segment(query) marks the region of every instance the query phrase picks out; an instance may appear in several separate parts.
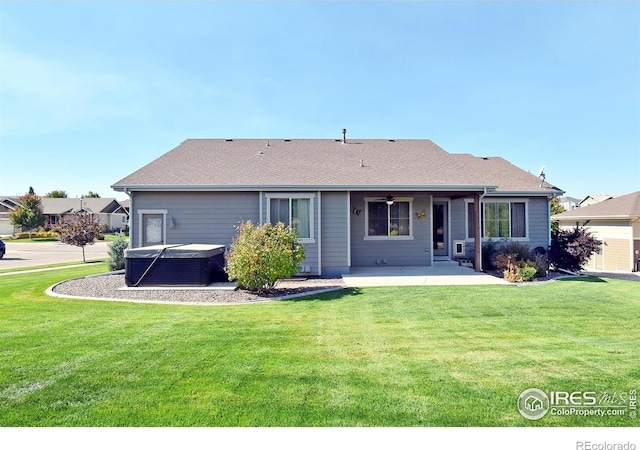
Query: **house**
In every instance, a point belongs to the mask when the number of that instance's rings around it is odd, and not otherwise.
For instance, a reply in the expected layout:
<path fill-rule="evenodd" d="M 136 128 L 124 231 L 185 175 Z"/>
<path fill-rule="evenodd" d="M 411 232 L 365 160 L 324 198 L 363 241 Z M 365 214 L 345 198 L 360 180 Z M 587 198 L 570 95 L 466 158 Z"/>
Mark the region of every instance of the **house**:
<path fill-rule="evenodd" d="M 481 240 L 491 238 L 520 240 L 534 247 L 550 245 L 550 198 L 563 194 L 561 190 L 499 157 L 476 157 L 469 154 L 450 154 L 431 141 L 383 139 L 347 140 L 343 129 L 343 139 L 190 139 L 113 185 L 116 191 L 127 193 L 130 197 L 131 247 L 179 243 L 231 244 L 239 222 L 250 220 L 260 223 L 281 221 L 296 228 L 307 253 L 301 272 L 317 276 L 338 276 L 350 272 L 350 268 L 380 265 L 399 266 L 430 266 L 441 260 L 468 258 L 474 261 L 476 270 L 481 270 Z"/>
<path fill-rule="evenodd" d="M 603 194 L 592 194 L 587 196 L 580 201 L 578 206 L 581 207 L 589 206 L 593 204 L 597 203 L 617 197 L 617 195 Z"/>
<path fill-rule="evenodd" d="M 128 210 L 125 204 L 113 198 L 53 198 L 41 197 L 42 210 L 46 220 L 45 228 L 49 228 L 58 224 L 63 218 L 71 216 L 77 212 L 82 211 L 94 215 L 102 226 L 109 230 L 121 230 L 128 227 Z M 10 223 L 9 216 L 10 212 L 21 206 L 19 197 L 0 197 L 0 235 L 11 235 L 15 233 L 15 227 Z"/>
<path fill-rule="evenodd" d="M 15 234 L 15 229 L 14 225 L 10 222 L 9 215 L 11 212 L 15 211 L 16 208 L 20 206 L 19 199 L 16 197 L 0 197 L 0 236 L 7 236 Z"/>
<path fill-rule="evenodd" d="M 585 268 L 608 271 L 638 271 L 638 257 L 640 253 L 640 191 L 625 195 L 613 197 L 606 200 L 555 215 L 551 218 L 558 221 L 561 228 L 572 228 L 577 225 L 586 226 L 593 233 L 595 237 L 603 242 L 599 253 L 593 256 Z"/>
<path fill-rule="evenodd" d="M 579 207 L 580 201 L 579 199 L 573 197 L 567 196 L 561 196 L 563 197 L 559 197 L 559 203 L 563 208 L 566 211 L 572 210 L 578 207 Z"/>

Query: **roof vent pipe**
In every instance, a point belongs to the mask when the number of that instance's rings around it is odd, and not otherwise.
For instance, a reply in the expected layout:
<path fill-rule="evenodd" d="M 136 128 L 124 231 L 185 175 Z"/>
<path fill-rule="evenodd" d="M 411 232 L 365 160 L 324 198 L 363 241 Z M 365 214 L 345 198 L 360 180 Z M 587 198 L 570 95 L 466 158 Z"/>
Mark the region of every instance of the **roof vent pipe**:
<path fill-rule="evenodd" d="M 343 144 L 347 143 L 346 142 L 346 132 L 347 132 L 346 128 L 343 128 L 342 131 L 343 136 L 342 141 Z"/>

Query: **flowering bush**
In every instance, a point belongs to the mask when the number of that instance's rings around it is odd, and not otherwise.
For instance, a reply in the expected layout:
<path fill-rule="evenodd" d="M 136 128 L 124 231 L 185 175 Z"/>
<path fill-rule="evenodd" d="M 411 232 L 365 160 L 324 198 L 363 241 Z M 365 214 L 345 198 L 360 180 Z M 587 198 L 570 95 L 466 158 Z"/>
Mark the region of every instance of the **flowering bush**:
<path fill-rule="evenodd" d="M 305 256 L 304 248 L 298 241 L 297 230 L 280 222 L 275 225 L 269 223 L 262 225 L 255 225 L 250 220 L 237 226 L 238 234 L 234 239 L 226 256 L 226 265 L 225 270 L 231 280 L 236 280 L 239 287 L 253 291 L 273 289 L 278 280 L 296 275 Z"/>

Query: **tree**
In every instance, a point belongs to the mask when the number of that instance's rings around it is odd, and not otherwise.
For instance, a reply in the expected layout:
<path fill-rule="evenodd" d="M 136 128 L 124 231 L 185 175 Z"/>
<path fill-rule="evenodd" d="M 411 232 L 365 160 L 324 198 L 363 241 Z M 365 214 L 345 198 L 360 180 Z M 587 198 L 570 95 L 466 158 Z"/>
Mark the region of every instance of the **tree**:
<path fill-rule="evenodd" d="M 305 256 L 304 248 L 298 241 L 297 231 L 292 226 L 286 226 L 280 222 L 275 225 L 269 223 L 262 225 L 254 225 L 250 220 L 237 226 L 238 234 L 234 239 L 226 256 L 227 262 L 225 269 L 231 280 L 237 280 L 238 286 L 252 291 L 273 289 L 278 280 L 296 275 Z"/>
<path fill-rule="evenodd" d="M 96 192 L 95 194 L 93 191 L 89 191 L 86 195 L 82 195 L 82 198 L 100 198 L 100 195 Z"/>
<path fill-rule="evenodd" d="M 85 245 L 92 245 L 97 237 L 100 236 L 100 226 L 97 218 L 94 218 L 91 214 L 87 214 L 83 212 L 77 212 L 70 218 L 64 218 L 54 229 L 59 235 L 59 240 L 66 244 L 77 246 L 82 248 L 83 256 L 83 262 L 86 262 L 85 253 Z"/>
<path fill-rule="evenodd" d="M 62 190 L 54 190 L 44 195 L 47 198 L 68 198 L 68 195 L 66 191 Z"/>
<path fill-rule="evenodd" d="M 20 197 L 20 204 L 23 206 L 17 207 L 15 211 L 9 213 L 10 222 L 15 226 L 28 228 L 30 239 L 33 228 L 44 226 L 46 219 L 42 212 L 41 199 L 33 193 L 30 193 Z M 33 191 L 32 187 L 29 192 Z"/>
<path fill-rule="evenodd" d="M 565 212 L 565 208 L 561 205 L 559 197 L 554 197 L 551 201 L 550 205 L 550 209 L 551 215 L 561 214 L 559 213 Z M 551 230 L 552 234 L 558 232 L 559 228 L 559 221 L 551 220 Z"/>
<path fill-rule="evenodd" d="M 581 271 L 592 255 L 599 251 L 602 243 L 592 235 L 590 231 L 583 227 L 577 225 L 572 229 L 560 229 L 552 234 L 552 238 L 550 250 L 550 262 L 557 267 L 572 271 Z"/>
<path fill-rule="evenodd" d="M 108 251 L 109 257 L 107 261 L 107 264 L 110 271 L 114 271 L 121 270 L 125 268 L 125 259 L 124 252 L 128 247 L 129 241 L 123 233 L 119 233 L 114 241 L 109 244 L 109 249 Z"/>

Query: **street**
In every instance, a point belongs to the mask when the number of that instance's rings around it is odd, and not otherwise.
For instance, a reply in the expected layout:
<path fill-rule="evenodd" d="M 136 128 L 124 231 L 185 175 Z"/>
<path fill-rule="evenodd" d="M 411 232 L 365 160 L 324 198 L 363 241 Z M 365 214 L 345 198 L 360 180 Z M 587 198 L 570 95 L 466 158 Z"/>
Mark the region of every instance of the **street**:
<path fill-rule="evenodd" d="M 82 248 L 61 243 L 62 242 L 51 242 L 33 243 L 8 240 L 4 241 L 6 245 L 6 253 L 4 258 L 0 259 L 0 270 L 21 268 L 28 267 L 61 263 L 81 263 L 83 259 L 82 252 Z M 101 259 L 108 257 L 108 242 L 98 240 L 95 244 L 86 246 L 85 251 L 86 260 Z"/>

